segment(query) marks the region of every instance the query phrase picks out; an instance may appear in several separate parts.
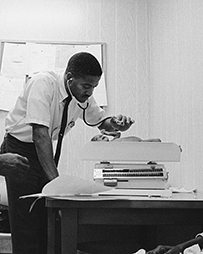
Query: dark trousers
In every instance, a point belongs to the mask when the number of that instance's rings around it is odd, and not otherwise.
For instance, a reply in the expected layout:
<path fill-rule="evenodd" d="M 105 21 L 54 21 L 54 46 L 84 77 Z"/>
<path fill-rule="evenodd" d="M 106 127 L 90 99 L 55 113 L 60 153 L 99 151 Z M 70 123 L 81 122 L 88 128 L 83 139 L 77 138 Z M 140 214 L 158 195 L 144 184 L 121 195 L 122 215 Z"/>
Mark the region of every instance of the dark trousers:
<path fill-rule="evenodd" d="M 38 200 L 30 212 L 30 208 L 35 198 L 18 199 L 22 196 L 30 194 L 39 193 L 41 192 L 43 187 L 48 181 L 39 162 L 36 152 L 35 147 L 33 143 L 28 143 L 22 142 L 18 140 L 10 135 L 6 135 L 6 136 L 1 147 L 1 153 L 17 153 L 28 158 L 30 166 L 30 169 L 27 171 L 25 179 L 23 182 L 19 182 L 11 177 L 6 177 L 7 190 L 8 194 L 9 214 L 10 223 L 11 229 L 12 240 L 13 254 L 47 254 L 47 210 L 44 204 L 44 199 Z"/>

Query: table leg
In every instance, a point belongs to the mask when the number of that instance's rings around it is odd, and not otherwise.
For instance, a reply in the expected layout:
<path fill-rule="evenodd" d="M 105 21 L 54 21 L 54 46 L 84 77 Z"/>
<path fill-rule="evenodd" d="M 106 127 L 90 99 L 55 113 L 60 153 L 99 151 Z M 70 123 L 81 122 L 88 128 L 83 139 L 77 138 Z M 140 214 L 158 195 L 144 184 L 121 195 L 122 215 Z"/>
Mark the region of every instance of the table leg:
<path fill-rule="evenodd" d="M 53 208 L 48 208 L 48 252 L 46 253 L 51 254 L 55 254 L 56 243 L 55 239 L 56 241 L 56 235 L 55 237 L 56 229 L 56 212 L 59 211 Z"/>
<path fill-rule="evenodd" d="M 68 208 L 64 209 L 61 209 L 61 244 L 62 254 L 76 254 L 77 252 L 77 245 L 78 225 L 78 210 L 75 208 Z"/>

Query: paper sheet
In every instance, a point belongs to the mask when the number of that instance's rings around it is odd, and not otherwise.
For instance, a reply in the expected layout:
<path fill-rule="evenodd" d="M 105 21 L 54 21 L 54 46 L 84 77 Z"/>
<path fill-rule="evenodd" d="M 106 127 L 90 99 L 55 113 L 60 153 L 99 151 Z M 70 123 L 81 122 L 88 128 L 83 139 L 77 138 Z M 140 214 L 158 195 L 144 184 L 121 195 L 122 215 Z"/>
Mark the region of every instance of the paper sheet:
<path fill-rule="evenodd" d="M 26 73 L 29 77 L 31 77 L 36 73 L 41 71 L 54 70 L 55 66 L 55 54 L 56 54 L 54 46 L 50 44 L 30 43 L 26 43 L 27 55 L 28 56 L 27 61 L 28 61 Z"/>
<path fill-rule="evenodd" d="M 90 196 L 97 193 L 106 191 L 112 189 L 109 187 L 107 187 L 102 184 L 94 182 L 93 180 L 91 181 L 85 180 L 81 178 L 65 174 L 61 174 L 61 175 L 50 182 L 46 185 L 44 187 L 41 193 L 31 195 L 27 195 L 20 198 L 33 197 L 52 197 L 59 196 L 57 197 L 72 196 L 77 196 L 82 195 L 80 196 L 88 195 Z"/>
<path fill-rule="evenodd" d="M 2 60 L 1 69 L 0 71 L 1 75 L 10 79 L 23 78 L 25 74 L 27 66 L 27 65 L 26 44 L 24 43 L 19 44 L 15 43 L 5 43 L 4 48 L 4 50 Z"/>
<path fill-rule="evenodd" d="M 92 181 L 85 180 L 81 178 L 65 174 L 61 174 L 61 175 L 52 181 L 47 184 L 42 190 L 42 194 L 47 195 L 73 195 L 88 194 L 92 194 L 111 189 L 109 187 L 105 187 L 103 184 L 97 183 L 92 180 Z"/>
<path fill-rule="evenodd" d="M 22 90 L 25 82 L 23 79 L 15 78 L 11 79 L 6 77 L 3 77 L 1 74 L 0 77 L 0 92 L 1 90 L 0 97 L 0 109 L 7 111 L 8 111 L 12 108 L 13 108 L 16 102 L 16 101 Z"/>

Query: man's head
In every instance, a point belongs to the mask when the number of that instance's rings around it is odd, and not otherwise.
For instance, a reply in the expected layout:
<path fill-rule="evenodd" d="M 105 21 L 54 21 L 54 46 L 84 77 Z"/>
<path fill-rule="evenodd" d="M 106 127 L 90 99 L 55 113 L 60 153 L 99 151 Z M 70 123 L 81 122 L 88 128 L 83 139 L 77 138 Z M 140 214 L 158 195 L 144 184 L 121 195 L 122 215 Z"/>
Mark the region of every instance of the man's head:
<path fill-rule="evenodd" d="M 67 74 L 68 72 L 72 73 L 73 77 L 76 78 L 82 78 L 85 76 L 94 76 L 101 77 L 102 73 L 102 69 L 99 62 L 98 61 L 92 54 L 85 52 L 81 52 L 75 54 L 69 59 L 67 67 L 65 73 Z"/>
<path fill-rule="evenodd" d="M 98 61 L 92 54 L 85 52 L 81 52 L 72 56 L 69 61 L 65 72 L 65 85 L 68 86 L 71 91 L 72 95 L 80 102 L 84 102 L 92 95 L 94 88 L 98 85 L 100 78 L 102 74 L 102 69 L 99 62 Z"/>

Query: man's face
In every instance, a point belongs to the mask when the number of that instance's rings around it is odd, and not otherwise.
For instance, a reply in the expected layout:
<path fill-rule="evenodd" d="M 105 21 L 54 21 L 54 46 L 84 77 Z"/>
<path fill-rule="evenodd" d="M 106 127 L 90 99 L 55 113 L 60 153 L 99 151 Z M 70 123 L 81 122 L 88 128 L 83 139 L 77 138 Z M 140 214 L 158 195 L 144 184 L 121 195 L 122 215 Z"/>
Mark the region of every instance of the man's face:
<path fill-rule="evenodd" d="M 73 78 L 69 81 L 69 85 L 71 92 L 76 99 L 80 102 L 82 103 L 86 101 L 92 94 L 94 90 L 95 86 L 96 88 L 99 82 L 100 78 L 101 77 L 87 75 L 83 78 Z"/>

